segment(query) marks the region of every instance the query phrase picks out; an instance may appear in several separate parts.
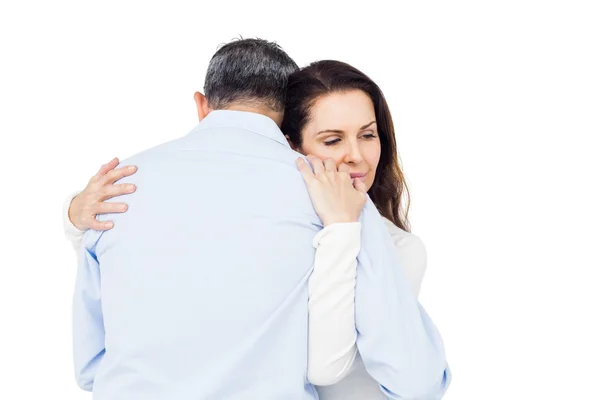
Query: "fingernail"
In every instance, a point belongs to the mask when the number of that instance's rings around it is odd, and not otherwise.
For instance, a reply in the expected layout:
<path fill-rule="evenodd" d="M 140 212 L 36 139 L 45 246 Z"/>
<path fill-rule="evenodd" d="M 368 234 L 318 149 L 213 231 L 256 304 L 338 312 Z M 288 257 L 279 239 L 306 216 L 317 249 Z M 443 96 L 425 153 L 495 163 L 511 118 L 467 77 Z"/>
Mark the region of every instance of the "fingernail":
<path fill-rule="evenodd" d="M 128 184 L 126 188 L 128 189 L 126 190 L 133 191 L 135 188 L 136 187 L 132 184 Z"/>
<path fill-rule="evenodd" d="M 132 165 L 128 167 L 128 170 L 132 171 L 136 169 L 136 168 L 137 167 Z"/>

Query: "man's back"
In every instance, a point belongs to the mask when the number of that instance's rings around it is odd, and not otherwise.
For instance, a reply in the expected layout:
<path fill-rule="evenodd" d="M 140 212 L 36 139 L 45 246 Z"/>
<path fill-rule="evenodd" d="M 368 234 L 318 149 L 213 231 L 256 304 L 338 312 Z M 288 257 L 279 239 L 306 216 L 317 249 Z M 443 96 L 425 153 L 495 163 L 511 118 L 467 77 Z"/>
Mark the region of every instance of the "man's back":
<path fill-rule="evenodd" d="M 294 162 L 297 158 L 272 120 L 257 114 L 228 111 L 215 111 L 187 136 L 141 153 L 122 163 L 138 165 L 138 173 L 122 181 L 135 183 L 138 190 L 125 198 L 130 207 L 127 213 L 107 216 L 116 223 L 112 230 L 104 233 L 93 231 L 86 235 L 78 279 L 75 306 L 75 354 L 79 384 L 90 389 L 92 382 L 96 399 L 252 399 L 265 398 L 312 399 L 315 391 L 305 380 L 307 345 L 307 281 L 315 255 L 311 240 L 322 226 L 313 209 L 304 184 Z M 95 334 L 103 334 L 103 340 L 89 340 Z"/>

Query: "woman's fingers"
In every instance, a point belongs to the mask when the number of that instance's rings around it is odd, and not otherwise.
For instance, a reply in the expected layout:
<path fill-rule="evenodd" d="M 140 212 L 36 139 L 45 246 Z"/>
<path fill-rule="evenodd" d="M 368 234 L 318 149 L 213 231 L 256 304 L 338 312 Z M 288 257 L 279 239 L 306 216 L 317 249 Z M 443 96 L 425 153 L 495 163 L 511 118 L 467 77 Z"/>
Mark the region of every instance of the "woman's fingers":
<path fill-rule="evenodd" d="M 324 165 L 325 171 L 332 174 L 338 171 L 336 164 L 334 160 L 330 158 L 326 158 L 323 163 Z"/>
<path fill-rule="evenodd" d="M 118 180 L 124 177 L 129 176 L 133 174 L 137 171 L 137 167 L 130 165 L 131 166 L 126 166 L 116 169 L 111 170 L 106 174 L 102 180 L 102 184 L 105 185 L 110 184 L 114 184 Z"/>
<path fill-rule="evenodd" d="M 132 193 L 136 190 L 136 186 L 133 184 L 115 184 L 113 185 L 108 185 L 104 187 L 99 197 L 101 202 L 102 201 L 118 196 Z"/>
<path fill-rule="evenodd" d="M 126 211 L 128 207 L 123 203 L 104 203 L 105 200 L 118 196 L 132 193 L 138 188 L 133 184 L 115 184 L 116 181 L 124 177 L 134 174 L 138 169 L 134 166 L 128 166 L 117 168 L 119 164 L 119 159 L 115 158 L 100 168 L 96 175 L 94 175 L 85 189 L 72 200 L 69 210 L 69 217 L 71 221 L 78 229 L 83 230 L 87 229 L 104 230 L 111 229 L 114 225 L 112 221 L 98 221 L 95 216 L 99 214 L 116 213 L 121 213 Z"/>
<path fill-rule="evenodd" d="M 102 202 L 97 204 L 94 208 L 94 215 L 112 213 L 122 213 L 128 210 L 128 205 L 124 203 L 118 203 Z"/>
<path fill-rule="evenodd" d="M 356 189 L 353 185 L 353 181 L 350 177 L 348 165 L 340 164 L 339 171 L 333 159 L 327 159 L 323 162 L 319 158 L 309 155 L 307 157 L 309 164 L 302 157 L 296 160 L 297 165 L 307 184 L 307 188 L 315 211 L 325 226 L 339 222 L 356 222 L 366 201 L 366 187 L 360 179 L 356 179 Z"/>
<path fill-rule="evenodd" d="M 307 158 L 309 161 L 311 165 L 315 175 L 316 176 L 318 177 L 324 174 L 325 170 L 325 168 L 323 162 L 317 157 L 312 155 L 308 155 Z"/>
<path fill-rule="evenodd" d="M 298 168 L 304 179 L 307 184 L 311 183 L 315 178 L 314 174 L 307 162 L 302 158 L 300 157 L 296 159 L 296 163 Z"/>
<path fill-rule="evenodd" d="M 95 219 L 94 219 L 89 222 L 89 229 L 91 229 L 99 231 L 103 231 L 108 230 L 113 228 L 114 224 L 112 221 L 99 221 Z"/>
<path fill-rule="evenodd" d="M 360 192 L 367 194 L 367 188 L 365 184 L 362 180 L 358 178 L 354 178 L 354 183 L 353 181 L 354 187 L 354 188 Z"/>
<path fill-rule="evenodd" d="M 112 229 L 114 227 L 114 223 L 111 221 L 100 221 L 96 219 L 96 215 L 112 213 L 122 213 L 128 210 L 128 205 L 124 203 L 118 203 L 100 202 L 91 207 L 90 212 L 93 214 L 84 219 L 82 224 L 85 229 L 91 229 L 101 231 Z"/>
<path fill-rule="evenodd" d="M 339 172 L 350 173 L 350 167 L 347 165 L 349 164 L 341 163 L 338 168 L 338 170 Z"/>
<path fill-rule="evenodd" d="M 111 170 L 115 168 L 119 163 L 119 159 L 115 157 L 112 160 L 105 164 L 101 166 L 97 173 L 93 176 L 91 180 L 95 181 L 99 180 Z"/>

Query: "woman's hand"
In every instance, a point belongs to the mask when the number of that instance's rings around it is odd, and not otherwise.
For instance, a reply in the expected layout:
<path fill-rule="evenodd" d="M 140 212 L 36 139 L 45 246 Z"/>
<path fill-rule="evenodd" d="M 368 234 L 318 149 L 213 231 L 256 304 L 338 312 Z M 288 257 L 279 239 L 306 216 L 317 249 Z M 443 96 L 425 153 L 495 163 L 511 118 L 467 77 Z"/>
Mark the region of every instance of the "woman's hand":
<path fill-rule="evenodd" d="M 309 155 L 308 159 L 313 168 L 314 173 L 302 158 L 295 160 L 305 181 L 315 210 L 325 226 L 335 223 L 344 222 L 357 222 L 366 201 L 367 188 L 359 178 L 351 179 L 347 165 L 342 164 L 337 168 L 333 159 L 322 161 L 317 157 Z"/>
<path fill-rule="evenodd" d="M 85 189 L 72 200 L 68 213 L 69 218 L 75 227 L 81 230 L 93 229 L 96 230 L 110 230 L 114 225 L 112 221 L 107 221 L 103 222 L 96 219 L 96 215 L 110 213 L 121 213 L 127 211 L 127 204 L 123 203 L 105 203 L 104 201 L 113 197 L 134 192 L 137 188 L 132 184 L 115 184 L 116 181 L 124 177 L 134 174 L 138 169 L 134 166 L 127 166 L 115 169 L 119 162 L 118 158 L 115 158 L 108 163 L 102 166 L 98 172 L 90 180 Z"/>

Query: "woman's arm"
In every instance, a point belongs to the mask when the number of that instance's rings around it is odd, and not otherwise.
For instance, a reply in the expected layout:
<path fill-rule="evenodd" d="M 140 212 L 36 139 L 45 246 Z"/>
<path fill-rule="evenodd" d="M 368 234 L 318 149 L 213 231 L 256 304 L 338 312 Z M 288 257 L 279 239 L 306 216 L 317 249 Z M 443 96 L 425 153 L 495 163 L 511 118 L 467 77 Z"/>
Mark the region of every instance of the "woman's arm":
<path fill-rule="evenodd" d="M 366 188 L 361 180 L 351 180 L 346 166 L 337 169 L 334 161 L 330 159 L 323 162 L 315 157 L 307 156 L 315 172 L 301 158 L 297 164 L 306 184 L 315 210 L 323 222 L 325 228 L 315 236 L 313 244 L 316 248 L 314 269 L 309 281 L 309 336 L 308 380 L 315 385 L 331 385 L 345 377 L 350 370 L 357 352 L 355 343 L 357 335 L 354 318 L 354 290 L 356 275 L 357 257 L 360 247 L 361 224 L 357 222 L 366 200 Z"/>
<path fill-rule="evenodd" d="M 316 249 L 314 269 L 309 280 L 309 332 L 308 378 L 311 383 L 321 386 L 331 385 L 343 379 L 350 371 L 357 354 L 355 321 L 354 294 L 356 279 L 357 256 L 360 250 L 361 223 L 338 223 L 327 226 L 314 237 L 313 244 Z"/>
<path fill-rule="evenodd" d="M 357 353 L 356 340 L 354 297 L 355 293 L 357 258 L 360 248 L 361 223 L 331 224 L 316 235 L 313 243 L 316 249 L 314 270 L 309 280 L 309 339 L 308 378 L 311 383 L 321 386 L 335 384 L 345 377 L 351 370 Z M 426 267 L 426 252 L 424 244 L 419 237 L 401 230 L 392 223 L 385 220 L 395 245 L 398 258 L 415 296 L 418 296 Z"/>

